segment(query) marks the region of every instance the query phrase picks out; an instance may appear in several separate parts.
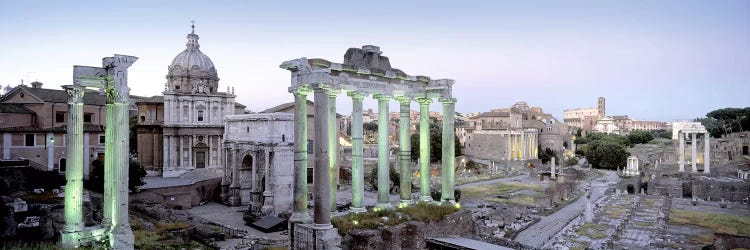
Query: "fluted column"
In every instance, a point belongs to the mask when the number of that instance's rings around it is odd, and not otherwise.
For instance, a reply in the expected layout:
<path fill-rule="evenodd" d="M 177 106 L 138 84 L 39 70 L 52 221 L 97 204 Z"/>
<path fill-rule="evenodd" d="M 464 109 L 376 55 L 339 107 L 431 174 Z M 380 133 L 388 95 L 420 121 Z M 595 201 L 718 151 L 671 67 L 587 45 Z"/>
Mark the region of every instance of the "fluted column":
<path fill-rule="evenodd" d="M 509 132 L 508 134 L 504 135 L 508 137 L 508 147 L 505 148 L 508 152 L 505 154 L 507 158 L 505 158 L 505 159 L 510 161 L 513 157 L 513 142 L 511 138 L 513 137 Z"/>
<path fill-rule="evenodd" d="M 314 183 L 314 223 L 316 227 L 321 229 L 332 227 L 330 220 L 331 211 L 330 204 L 330 181 L 329 168 L 330 164 L 329 153 L 329 127 L 328 117 L 329 107 L 329 100 L 328 89 L 321 86 L 314 87 L 314 113 L 314 130 L 316 139 L 314 141 L 314 153 L 315 161 L 313 181 Z"/>
<path fill-rule="evenodd" d="M 289 220 L 306 223 L 311 219 L 308 214 L 307 201 L 308 190 L 307 187 L 307 157 L 308 153 L 307 126 L 307 96 L 312 90 L 306 86 L 301 86 L 291 92 L 295 97 L 294 134 L 294 191 L 293 214 Z"/>
<path fill-rule="evenodd" d="M 377 203 L 377 207 L 386 208 L 391 206 L 390 201 L 390 185 L 389 152 L 390 146 L 388 140 L 389 114 L 389 101 L 390 97 L 382 94 L 375 94 L 374 97 L 378 102 L 378 172 L 378 181 L 377 186 L 378 190 Z"/>
<path fill-rule="evenodd" d="M 429 106 L 432 101 L 430 98 L 417 98 L 420 108 L 419 142 L 420 152 L 419 158 L 420 164 L 420 200 L 425 201 L 433 201 L 430 191 L 430 179 L 431 175 L 430 170 L 430 129 Z"/>
<path fill-rule="evenodd" d="M 400 96 L 395 98 L 400 103 L 399 140 L 400 155 L 399 156 L 401 168 L 400 179 L 400 199 L 402 204 L 411 202 L 411 170 L 410 165 L 411 153 L 410 128 L 410 108 L 411 98 L 404 96 Z"/>
<path fill-rule="evenodd" d="M 455 176 L 455 106 L 456 98 L 440 98 L 443 108 L 442 149 L 442 183 L 441 201 L 455 202 L 454 196 Z"/>
<path fill-rule="evenodd" d="M 330 205 L 331 211 L 337 211 L 336 201 L 338 186 L 338 161 L 337 155 L 339 143 L 338 138 L 338 130 L 336 112 L 336 98 L 339 92 L 335 90 L 329 90 L 328 95 L 328 111 L 327 115 L 328 121 L 328 132 L 329 148 L 328 152 L 329 156 L 330 192 Z"/>
<path fill-rule="evenodd" d="M 684 165 L 685 161 L 684 150 L 684 137 L 682 132 L 678 132 L 679 142 L 679 172 L 684 172 L 685 170 Z"/>
<path fill-rule="evenodd" d="M 83 202 L 82 198 L 83 194 L 83 149 L 83 104 L 84 88 L 76 86 L 65 86 L 68 96 L 68 105 L 67 144 L 67 159 L 65 196 L 64 205 L 65 221 L 64 232 L 68 233 L 81 231 L 84 227 L 83 216 Z M 77 245 L 77 242 L 70 242 L 70 244 Z M 71 238 L 63 237 L 64 240 Z"/>
<path fill-rule="evenodd" d="M 710 136 L 708 133 L 704 133 L 704 173 L 710 173 Z"/>
<path fill-rule="evenodd" d="M 358 92 L 349 92 L 348 94 L 352 99 L 353 106 L 352 113 L 352 122 L 351 126 L 352 140 L 352 199 L 351 212 L 367 212 L 363 204 L 364 188 L 363 152 L 363 131 L 362 102 L 366 95 Z"/>
<path fill-rule="evenodd" d="M 691 133 L 691 168 L 692 172 L 697 172 L 697 140 L 696 133 Z"/>

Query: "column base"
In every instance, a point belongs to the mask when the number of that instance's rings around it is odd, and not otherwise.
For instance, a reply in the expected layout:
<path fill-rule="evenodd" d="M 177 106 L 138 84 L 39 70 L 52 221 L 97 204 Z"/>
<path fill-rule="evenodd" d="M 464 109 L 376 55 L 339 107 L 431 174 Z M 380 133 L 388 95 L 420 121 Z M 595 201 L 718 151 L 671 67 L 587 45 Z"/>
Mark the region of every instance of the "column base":
<path fill-rule="evenodd" d="M 110 247 L 113 249 L 133 249 L 134 244 L 135 240 L 131 228 L 125 225 L 117 228 L 110 233 Z"/>
<path fill-rule="evenodd" d="M 420 196 L 419 201 L 426 202 L 430 202 L 428 203 L 434 202 L 434 201 L 431 196 Z"/>
<path fill-rule="evenodd" d="M 362 213 L 367 212 L 367 209 L 364 207 L 350 207 L 349 211 L 352 213 Z"/>
<path fill-rule="evenodd" d="M 289 222 L 300 223 L 307 224 L 312 222 L 312 219 L 307 212 L 293 212 L 289 220 Z"/>
<path fill-rule="evenodd" d="M 378 203 L 376 206 L 376 208 L 385 209 L 392 209 L 393 207 L 394 206 L 390 203 Z"/>
<path fill-rule="evenodd" d="M 290 249 L 296 250 L 317 249 L 340 249 L 341 239 L 336 228 L 335 228 L 330 224 L 298 224 L 294 226 L 294 231 L 290 234 L 291 236 Z"/>

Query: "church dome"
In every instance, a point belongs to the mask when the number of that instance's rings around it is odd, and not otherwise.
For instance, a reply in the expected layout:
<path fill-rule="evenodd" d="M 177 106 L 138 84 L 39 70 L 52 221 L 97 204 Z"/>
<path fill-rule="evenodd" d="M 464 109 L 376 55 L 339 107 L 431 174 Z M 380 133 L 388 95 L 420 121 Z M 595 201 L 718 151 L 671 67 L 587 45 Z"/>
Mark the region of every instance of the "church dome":
<path fill-rule="evenodd" d="M 218 89 L 218 83 L 219 79 L 214 65 L 209 57 L 200 51 L 199 37 L 194 31 L 194 26 L 192 26 L 193 29 L 191 33 L 187 35 L 187 40 L 186 49 L 177 55 L 169 66 L 167 78 L 168 82 L 168 90 L 179 93 L 202 94 L 216 93 Z"/>

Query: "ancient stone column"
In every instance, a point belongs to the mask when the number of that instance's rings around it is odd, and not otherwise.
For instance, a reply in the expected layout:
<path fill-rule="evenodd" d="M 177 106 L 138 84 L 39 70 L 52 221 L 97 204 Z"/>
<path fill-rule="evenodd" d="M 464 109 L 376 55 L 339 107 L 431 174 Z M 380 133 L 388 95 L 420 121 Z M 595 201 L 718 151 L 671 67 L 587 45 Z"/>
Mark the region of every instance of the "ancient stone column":
<path fill-rule="evenodd" d="M 691 133 L 691 140 L 692 138 L 691 145 L 691 168 L 692 172 L 697 172 L 697 144 L 696 133 Z"/>
<path fill-rule="evenodd" d="M 710 173 L 710 136 L 708 133 L 704 133 L 704 173 Z"/>
<path fill-rule="evenodd" d="M 684 150 L 684 137 L 682 132 L 678 132 L 679 146 L 679 162 L 678 160 L 679 166 L 679 172 L 684 172 L 685 170 L 684 165 L 685 161 Z"/>
<path fill-rule="evenodd" d="M 391 206 L 389 199 L 390 197 L 390 192 L 389 155 L 388 129 L 389 123 L 389 101 L 390 97 L 382 94 L 375 94 L 374 97 L 378 102 L 378 172 L 378 180 L 377 184 L 378 192 L 377 206 L 383 208 L 387 208 Z"/>
<path fill-rule="evenodd" d="M 77 86 L 65 86 L 68 96 L 68 101 L 67 148 L 67 159 L 65 196 L 64 205 L 65 223 L 61 239 L 64 248 L 78 247 L 80 236 L 76 234 L 84 228 L 83 215 L 83 201 L 82 199 L 83 193 L 83 104 L 84 88 Z"/>
<path fill-rule="evenodd" d="M 338 127 L 336 113 L 336 98 L 339 92 L 335 90 L 329 90 L 328 95 L 328 111 L 327 115 L 328 119 L 328 131 L 329 149 L 328 151 L 329 157 L 330 193 L 330 205 L 331 211 L 337 211 L 336 201 L 338 186 L 339 167 L 337 155 L 339 145 L 338 136 Z"/>
<path fill-rule="evenodd" d="M 520 137 L 521 142 L 521 146 L 520 155 L 521 160 L 525 160 L 526 158 L 526 133 L 522 132 L 521 133 Z"/>
<path fill-rule="evenodd" d="M 443 108 L 442 149 L 442 183 L 441 201 L 455 202 L 454 195 L 455 159 L 455 108 L 456 98 L 440 98 Z"/>
<path fill-rule="evenodd" d="M 504 135 L 508 137 L 508 147 L 507 147 L 504 149 L 509 151 L 505 154 L 507 158 L 506 159 L 506 160 L 510 160 L 513 159 L 513 142 L 511 138 L 512 138 L 511 134 Z"/>
<path fill-rule="evenodd" d="M 591 223 L 593 222 L 593 213 L 591 197 L 591 188 L 586 186 L 585 190 L 586 190 L 585 196 L 586 194 L 586 204 L 584 214 L 584 222 Z"/>
<path fill-rule="evenodd" d="M 555 159 L 556 161 L 555 157 L 551 157 L 550 163 L 551 165 L 551 178 L 556 178 Z"/>
<path fill-rule="evenodd" d="M 420 115 L 419 136 L 420 144 L 419 142 L 420 152 L 419 158 L 420 164 L 420 200 L 429 202 L 433 201 L 430 191 L 430 179 L 431 175 L 430 170 L 430 127 L 429 106 L 432 101 L 432 98 L 417 98 L 416 100 L 420 106 Z"/>
<path fill-rule="evenodd" d="M 411 101 L 409 97 L 401 96 L 395 98 L 400 104 L 400 112 L 399 133 L 400 154 L 399 156 L 401 168 L 400 179 L 400 199 L 402 204 L 411 203 L 411 170 L 410 165 L 411 153 L 410 128 L 410 103 Z"/>
<path fill-rule="evenodd" d="M 271 191 L 271 183 L 273 179 L 271 171 L 272 166 L 270 166 L 270 159 L 269 155 L 271 151 L 262 151 L 264 156 L 264 179 L 265 177 L 264 186 L 264 191 L 262 194 L 264 198 L 263 205 L 261 209 L 263 215 L 268 215 L 274 211 L 273 202 L 274 197 Z"/>
<path fill-rule="evenodd" d="M 366 210 L 363 204 L 364 186 L 363 154 L 363 121 L 362 102 L 366 95 L 358 92 L 349 92 L 348 94 L 352 99 L 353 106 L 352 113 L 352 122 L 351 126 L 352 140 L 352 204 L 350 210 L 355 213 L 366 212 Z"/>
<path fill-rule="evenodd" d="M 307 187 L 307 157 L 308 153 L 307 126 L 307 96 L 312 90 L 307 86 L 301 86 L 291 91 L 295 98 L 294 135 L 294 192 L 293 213 L 290 219 L 293 222 L 300 222 L 305 223 L 309 222 L 310 218 L 308 214 L 307 201 L 308 192 Z"/>
<path fill-rule="evenodd" d="M 314 152 L 315 162 L 313 179 L 314 189 L 314 224 L 318 229 L 331 228 L 330 217 L 331 213 L 330 202 L 330 176 L 329 167 L 330 162 L 328 150 L 329 150 L 329 121 L 328 123 L 329 100 L 328 89 L 319 86 L 314 88 L 314 108 L 315 112 L 314 121 L 314 129 L 316 140 L 314 140 Z"/>

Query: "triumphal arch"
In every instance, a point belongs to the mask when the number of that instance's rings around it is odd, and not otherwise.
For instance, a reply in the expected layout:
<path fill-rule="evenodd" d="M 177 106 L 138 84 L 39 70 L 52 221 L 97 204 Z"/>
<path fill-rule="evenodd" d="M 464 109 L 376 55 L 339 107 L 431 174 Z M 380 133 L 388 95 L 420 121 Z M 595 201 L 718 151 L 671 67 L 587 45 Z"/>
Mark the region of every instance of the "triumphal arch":
<path fill-rule="evenodd" d="M 67 127 L 67 147 L 68 157 L 64 205 L 65 223 L 61 238 L 60 246 L 66 249 L 89 245 L 99 242 L 107 245 L 112 249 L 134 249 L 134 237 L 129 224 L 128 211 L 129 141 L 129 89 L 127 85 L 127 70 L 138 58 L 133 56 L 117 55 L 102 58 L 102 67 L 74 66 L 73 85 L 64 86 L 67 91 L 69 113 Z M 89 88 L 103 90 L 106 96 L 106 112 L 105 145 L 103 222 L 99 225 L 85 228 L 83 218 L 83 116 L 83 98 L 85 94 L 94 94 L 85 90 Z"/>
<path fill-rule="evenodd" d="M 420 200 L 433 201 L 430 195 L 429 142 L 429 106 L 435 98 L 441 103 L 443 112 L 442 142 L 454 140 L 455 105 L 456 99 L 452 97 L 453 79 L 432 79 L 426 76 L 413 76 L 391 66 L 388 57 L 383 56 L 378 46 L 366 45 L 361 48 L 351 48 L 346 51 L 343 63 L 336 63 L 323 59 L 313 59 L 301 58 L 284 62 L 279 67 L 291 71 L 291 86 L 288 91 L 295 96 L 294 209 L 290 225 L 293 249 L 329 249 L 335 247 L 337 234 L 330 221 L 331 211 L 335 209 L 336 194 L 337 154 L 336 98 L 342 94 L 352 98 L 352 212 L 364 212 L 363 133 L 362 100 L 369 96 L 378 101 L 378 164 L 377 171 L 378 181 L 377 208 L 387 209 L 392 206 L 389 193 L 389 157 L 390 146 L 388 140 L 389 100 L 394 99 L 400 103 L 399 140 L 400 178 L 400 205 L 411 205 L 410 135 L 410 102 L 417 102 L 420 107 L 420 167 Z M 314 211 L 312 221 L 307 212 L 307 159 L 308 151 L 306 98 L 311 92 L 314 97 L 314 132 L 316 138 L 313 142 L 314 172 L 313 177 Z M 442 166 L 441 173 L 442 195 L 439 202 L 454 202 L 455 143 L 442 143 Z"/>

